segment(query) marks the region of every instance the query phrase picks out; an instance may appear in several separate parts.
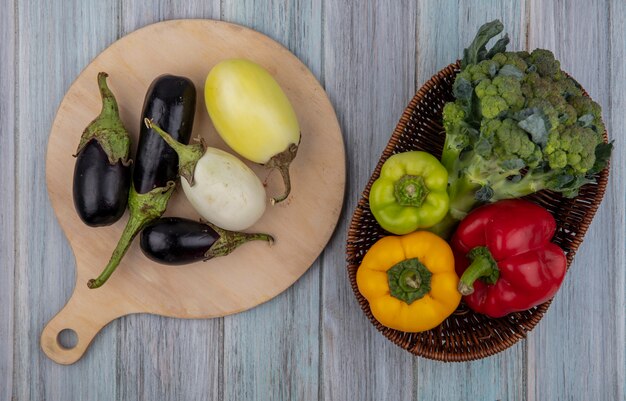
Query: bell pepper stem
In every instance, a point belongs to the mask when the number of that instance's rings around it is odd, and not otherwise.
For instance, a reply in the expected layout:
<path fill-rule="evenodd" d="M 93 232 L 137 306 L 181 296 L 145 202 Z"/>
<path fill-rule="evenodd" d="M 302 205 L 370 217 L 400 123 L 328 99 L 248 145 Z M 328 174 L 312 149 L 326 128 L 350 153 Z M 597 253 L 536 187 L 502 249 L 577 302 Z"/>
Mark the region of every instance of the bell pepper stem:
<path fill-rule="evenodd" d="M 414 301 L 423 298 L 431 289 L 431 283 L 432 273 L 416 258 L 411 258 L 400 262 L 390 268 L 387 272 L 389 289 L 392 296 L 410 305 Z"/>
<path fill-rule="evenodd" d="M 394 195 L 398 204 L 404 206 L 420 207 L 428 195 L 429 191 L 424 181 L 423 177 L 414 175 L 406 174 L 396 181 L 394 185 Z"/>
<path fill-rule="evenodd" d="M 404 275 L 403 280 L 406 286 L 413 289 L 419 289 L 422 281 L 419 275 L 414 273 L 412 273 L 408 275 Z"/>
<path fill-rule="evenodd" d="M 458 286 L 458 291 L 463 295 L 471 295 L 474 291 L 474 282 L 479 279 L 480 279 L 489 284 L 495 284 L 499 277 L 499 270 L 496 262 L 487 247 L 481 246 L 472 249 L 467 255 L 468 259 L 472 260 L 472 262 L 464 272 L 461 277 Z"/>
<path fill-rule="evenodd" d="M 95 279 L 90 279 L 87 284 L 90 289 L 94 289 L 100 287 L 106 282 L 116 269 L 127 251 L 136 235 L 149 223 L 158 218 L 164 213 L 175 186 L 174 182 L 170 181 L 166 187 L 160 187 L 144 194 L 137 193 L 133 185 L 131 185 L 128 204 L 129 206 L 129 219 L 116 246 L 108 263 L 100 275 Z"/>
<path fill-rule="evenodd" d="M 285 188 L 282 194 L 271 199 L 270 201 L 272 205 L 284 201 L 289 195 L 291 191 L 291 184 L 289 170 L 290 163 L 295 159 L 298 150 L 299 144 L 290 144 L 287 149 L 275 155 L 266 163 L 266 167 L 272 169 L 278 169 L 283 179 Z"/>
<path fill-rule="evenodd" d="M 155 132 L 177 153 L 179 160 L 179 175 L 187 180 L 190 186 L 194 186 L 194 175 L 196 164 L 205 153 L 206 147 L 203 142 L 195 144 L 187 145 L 181 143 L 175 140 L 170 134 L 166 132 L 150 119 L 146 118 L 144 120 L 144 124 Z"/>
<path fill-rule="evenodd" d="M 209 260 L 215 257 L 226 256 L 240 246 L 248 242 L 258 240 L 268 242 L 270 246 L 274 243 L 274 239 L 271 235 L 263 233 L 248 233 L 236 232 L 223 229 L 209 222 L 202 222 L 208 225 L 219 235 L 219 239 L 213 244 L 205 254 L 205 261 Z"/>

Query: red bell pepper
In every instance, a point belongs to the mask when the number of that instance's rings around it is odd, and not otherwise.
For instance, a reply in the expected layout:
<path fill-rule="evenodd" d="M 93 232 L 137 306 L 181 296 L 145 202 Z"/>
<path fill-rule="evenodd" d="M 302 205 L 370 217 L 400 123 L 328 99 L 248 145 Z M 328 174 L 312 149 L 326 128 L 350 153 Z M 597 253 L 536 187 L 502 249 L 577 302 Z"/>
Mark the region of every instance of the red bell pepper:
<path fill-rule="evenodd" d="M 563 281 L 567 265 L 565 254 L 562 249 L 551 241 L 556 229 L 556 223 L 552 215 L 545 209 L 528 201 L 516 199 L 502 201 L 480 207 L 469 214 L 460 224 L 452 239 L 451 243 L 455 256 L 455 268 L 461 277 L 458 288 L 468 306 L 474 311 L 493 317 L 501 317 L 513 312 L 527 310 L 546 301 L 554 296 Z"/>

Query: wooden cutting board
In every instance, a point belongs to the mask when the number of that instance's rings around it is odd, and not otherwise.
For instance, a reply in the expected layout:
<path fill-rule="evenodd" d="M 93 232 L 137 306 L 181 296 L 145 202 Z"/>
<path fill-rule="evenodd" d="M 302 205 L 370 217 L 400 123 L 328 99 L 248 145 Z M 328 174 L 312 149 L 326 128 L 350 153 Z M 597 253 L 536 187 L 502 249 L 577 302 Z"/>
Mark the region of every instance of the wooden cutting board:
<path fill-rule="evenodd" d="M 48 357 L 61 364 L 72 364 L 81 357 L 96 334 L 107 324 L 118 317 L 133 313 L 148 313 L 181 318 L 213 318 L 244 311 L 271 299 L 292 285 L 312 264 L 324 248 L 336 225 L 342 206 L 345 182 L 345 157 L 343 140 L 334 110 L 324 90 L 304 64 L 284 47 L 258 32 L 232 24 L 209 20 L 174 20 L 151 25 L 127 35 L 110 46 L 90 63 L 72 85 L 61 103 L 50 133 L 46 164 L 47 187 L 53 208 L 74 252 L 77 271 L 75 289 L 67 304 L 45 327 L 41 336 L 41 347 Z M 89 290 L 86 283 L 104 268 L 127 220 L 127 215 L 110 227 L 90 228 L 82 223 L 75 211 L 72 198 L 73 157 L 82 131 L 99 112 L 101 105 L 96 79 L 98 71 L 108 72 L 108 84 L 118 100 L 122 120 L 133 137 L 136 148 L 144 96 L 153 79 L 164 73 L 186 76 L 194 82 L 198 94 L 193 136 L 202 136 L 210 145 L 232 152 L 217 135 L 206 111 L 203 96 L 203 83 L 210 69 L 221 60 L 235 57 L 248 58 L 262 65 L 275 77 L 293 104 L 301 126 L 302 140 L 297 157 L 291 167 L 293 189 L 287 201 L 268 208 L 262 219 L 247 231 L 269 232 L 277 239 L 273 246 L 260 242 L 247 243 L 229 256 L 179 267 L 160 265 L 150 261 L 141 253 L 137 239 L 110 280 L 99 289 Z M 179 189 L 170 202 L 166 215 L 199 218 Z M 280 193 L 282 186 L 280 175 L 255 164 L 247 163 L 267 185 L 268 196 Z M 65 348 L 58 342 L 58 333 L 65 329 L 75 330 L 78 343 L 71 349 Z M 281 317 L 276 315 L 275 324 L 281 324 Z"/>

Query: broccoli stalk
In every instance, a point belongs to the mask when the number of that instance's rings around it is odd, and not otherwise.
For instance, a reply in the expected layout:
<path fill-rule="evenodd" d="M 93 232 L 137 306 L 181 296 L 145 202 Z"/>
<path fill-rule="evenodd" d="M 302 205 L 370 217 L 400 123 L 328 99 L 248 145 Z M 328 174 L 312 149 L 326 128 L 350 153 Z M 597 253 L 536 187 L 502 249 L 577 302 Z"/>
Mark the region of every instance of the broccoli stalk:
<path fill-rule="evenodd" d="M 566 197 L 576 197 L 580 186 L 594 181 L 594 175 L 604 168 L 610 156 L 612 145 L 604 143 L 600 106 L 582 93 L 580 86 L 561 71 L 559 62 L 549 50 L 537 49 L 532 52 L 504 52 L 509 39 L 504 37 L 489 51 L 486 46 L 490 39 L 503 31 L 502 24 L 497 20 L 483 25 L 469 48 L 465 50 L 461 69 L 453 85 L 454 102 L 447 103 L 443 110 L 443 124 L 446 135 L 441 161 L 449 173 L 450 210 L 445 219 L 430 230 L 447 238 L 452 229 L 472 209 L 482 203 L 521 197 L 546 189 L 562 193 Z"/>

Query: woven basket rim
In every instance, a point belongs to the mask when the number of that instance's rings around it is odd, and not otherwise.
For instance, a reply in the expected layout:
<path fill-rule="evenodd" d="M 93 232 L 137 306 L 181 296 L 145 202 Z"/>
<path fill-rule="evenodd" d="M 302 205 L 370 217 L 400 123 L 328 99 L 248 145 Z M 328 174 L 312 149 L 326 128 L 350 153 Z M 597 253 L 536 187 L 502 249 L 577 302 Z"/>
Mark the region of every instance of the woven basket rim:
<path fill-rule="evenodd" d="M 420 346 L 420 343 L 412 344 L 399 340 L 406 333 L 383 326 L 372 314 L 368 302 L 359 291 L 356 281 L 356 271 L 358 267 L 354 245 L 358 239 L 359 219 L 365 209 L 369 208 L 368 199 L 370 190 L 373 183 L 379 176 L 383 164 L 394 152 L 396 146 L 407 127 L 408 122 L 418 106 L 425 98 L 431 89 L 436 86 L 441 79 L 456 75 L 460 70 L 460 61 L 449 65 L 439 71 L 420 87 L 403 112 L 369 180 L 353 213 L 346 242 L 347 270 L 353 292 L 362 310 L 379 332 L 395 344 L 413 354 L 429 359 L 447 362 L 461 362 L 481 359 L 498 353 L 510 347 L 526 336 L 539 322 L 548 309 L 553 299 L 535 307 L 534 313 L 527 324 L 515 331 L 511 331 L 511 336 L 482 352 L 461 352 L 437 353 Z M 597 185 L 597 191 L 591 205 L 583 218 L 574 240 L 572 249 L 567 254 L 567 268 L 568 272 L 576 252 L 586 233 L 589 226 L 599 207 L 605 193 L 611 164 L 607 163 L 606 167 L 598 174 L 596 183 L 586 185 Z M 604 143 L 608 143 L 608 135 L 606 127 L 603 134 Z M 574 80 L 582 90 L 584 96 L 589 96 L 587 92 L 578 82 Z M 440 329 L 440 325 L 432 330 Z"/>

